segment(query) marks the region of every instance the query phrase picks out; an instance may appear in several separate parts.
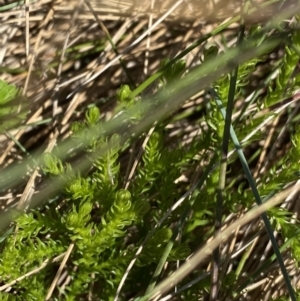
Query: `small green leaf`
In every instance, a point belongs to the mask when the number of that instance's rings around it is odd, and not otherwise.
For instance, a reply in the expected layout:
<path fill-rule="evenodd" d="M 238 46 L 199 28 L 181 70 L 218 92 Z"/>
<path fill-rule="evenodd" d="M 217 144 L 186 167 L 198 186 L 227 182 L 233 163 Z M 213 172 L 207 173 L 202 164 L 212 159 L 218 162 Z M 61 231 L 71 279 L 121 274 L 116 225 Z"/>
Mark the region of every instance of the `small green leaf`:
<path fill-rule="evenodd" d="M 118 101 L 122 103 L 123 102 L 129 102 L 127 103 L 131 102 L 132 98 L 131 93 L 132 95 L 132 92 L 129 86 L 128 85 L 125 85 L 121 86 L 121 87 L 117 93 L 117 97 Z"/>
<path fill-rule="evenodd" d="M 92 203 L 86 202 L 84 203 L 80 206 L 78 214 L 81 217 L 79 218 L 85 217 L 90 214 L 91 210 L 92 212 L 93 205 L 91 204 Z"/>
<path fill-rule="evenodd" d="M 89 126 L 91 126 L 96 125 L 100 118 L 100 113 L 99 109 L 96 106 L 90 107 L 86 113 L 86 121 Z"/>
<path fill-rule="evenodd" d="M 43 170 L 53 175 L 59 175 L 63 173 L 64 169 L 63 165 L 60 159 L 59 159 L 55 156 L 49 153 L 45 153 L 43 157 L 44 167 L 43 165 Z"/>

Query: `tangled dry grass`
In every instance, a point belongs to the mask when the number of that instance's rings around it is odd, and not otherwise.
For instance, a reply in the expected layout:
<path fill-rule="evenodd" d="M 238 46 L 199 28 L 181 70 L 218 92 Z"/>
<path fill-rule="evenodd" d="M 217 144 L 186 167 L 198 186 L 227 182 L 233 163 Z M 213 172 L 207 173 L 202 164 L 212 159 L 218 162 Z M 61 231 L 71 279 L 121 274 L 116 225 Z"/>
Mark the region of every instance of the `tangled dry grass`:
<path fill-rule="evenodd" d="M 30 153 L 38 149 L 41 152 L 51 152 L 53 147 L 68 137 L 71 122 L 81 118 L 89 104 L 98 104 L 105 119 L 109 119 L 114 108 L 116 90 L 123 84 L 128 83 L 137 85 L 159 68 L 160 61 L 166 57 L 173 57 L 201 36 L 209 33 L 216 23 L 241 12 L 241 1 L 220 1 L 216 4 L 211 1 L 144 1 L 131 0 L 123 1 L 94 1 L 45 0 L 31 1 L 27 0 L 21 4 L 13 3 L 2 5 L 0 16 L 0 31 L 1 35 L 0 48 L 1 78 L 22 88 L 22 92 L 28 96 L 31 112 L 27 121 L 28 126 L 13 132 L 15 141 L 3 135 L 1 141 L 0 164 L 4 170 L 17 162 L 22 162 L 26 156 L 18 147 L 16 140 Z M 250 258 L 246 264 L 243 275 L 239 281 L 243 281 L 262 266 L 265 260 L 273 251 L 259 218 L 247 226 L 237 230 L 233 239 L 222 247 L 223 256 L 232 262 L 227 272 L 234 267 L 234 261 L 241 260 L 244 252 L 248 252 Z M 246 300 L 269 300 L 286 294 L 286 288 L 278 265 L 275 261 L 267 270 L 261 270 L 259 281 L 248 286 L 243 295 Z M 42 181 L 38 170 L 31 170 L 22 180 L 17 189 L 7 190 L 2 198 L 3 211 L 10 204 L 22 205 L 40 190 Z M 294 285 L 298 287 L 299 273 L 287 250 L 283 255 Z M 278 6 L 274 6 L 249 17 L 248 21 L 253 23 L 265 21 L 277 11 Z M 183 126 L 187 141 L 195 133 L 196 127 L 192 122 L 187 121 L 174 126 L 173 134 Z M 202 52 L 201 46 L 189 53 L 186 58 L 188 69 L 198 63 Z M 201 94 L 194 99 L 187 101 L 180 110 L 191 110 L 196 102 L 204 101 Z M 294 212 L 299 212 L 299 203 L 296 198 L 284 205 Z M 240 217 L 235 215 L 228 217 L 224 227 Z M 122 55 L 122 62 L 128 71 L 129 76 L 116 58 L 118 54 Z M 110 36 L 117 49 L 113 49 L 106 37 Z M 274 233 L 280 243 L 281 237 L 280 233 Z M 213 42 L 222 44 L 216 37 Z M 293 5 L 288 0 L 284 5 Z M 231 37 L 230 28 L 226 34 Z M 237 25 L 234 24 L 230 27 L 234 29 Z M 151 88 L 146 92 L 151 94 Z"/>

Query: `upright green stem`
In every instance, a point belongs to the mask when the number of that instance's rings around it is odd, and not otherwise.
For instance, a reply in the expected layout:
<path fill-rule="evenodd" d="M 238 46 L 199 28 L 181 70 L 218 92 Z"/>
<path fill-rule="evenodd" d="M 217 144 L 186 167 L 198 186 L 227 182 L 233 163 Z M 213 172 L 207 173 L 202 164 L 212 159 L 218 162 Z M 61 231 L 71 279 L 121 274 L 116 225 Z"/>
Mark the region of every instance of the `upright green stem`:
<path fill-rule="evenodd" d="M 272 244 L 275 253 L 282 273 L 289 293 L 290 297 L 292 301 L 297 301 L 297 299 L 293 288 L 286 268 L 282 257 L 277 243 L 273 232 L 271 224 L 266 213 L 261 214 L 261 215 L 265 225 L 267 232 Z M 256 201 L 258 205 L 262 205 L 262 201 L 260 196 L 256 185 L 247 162 L 242 150 L 242 148 L 239 142 L 232 125 L 230 129 L 230 134 L 235 146 L 240 160 L 250 186 Z M 224 119 L 226 119 L 226 112 L 220 99 L 216 92 L 211 88 L 211 92 L 222 114 Z"/>
<path fill-rule="evenodd" d="M 230 131 L 232 116 L 234 105 L 234 100 L 235 96 L 237 79 L 238 75 L 238 66 L 231 72 L 230 84 L 226 112 L 225 123 L 221 151 L 221 161 L 219 175 L 219 181 L 217 195 L 217 203 L 215 217 L 215 236 L 219 235 L 221 230 L 222 222 L 222 213 L 224 198 L 224 193 L 226 182 L 226 176 L 227 162 L 229 143 L 230 135 Z M 220 246 L 214 250 L 212 258 L 211 288 L 210 299 L 212 301 L 218 300 L 217 299 L 220 283 L 219 275 L 220 265 Z M 241 26 L 239 31 L 238 44 L 242 41 L 244 33 L 244 26 Z"/>

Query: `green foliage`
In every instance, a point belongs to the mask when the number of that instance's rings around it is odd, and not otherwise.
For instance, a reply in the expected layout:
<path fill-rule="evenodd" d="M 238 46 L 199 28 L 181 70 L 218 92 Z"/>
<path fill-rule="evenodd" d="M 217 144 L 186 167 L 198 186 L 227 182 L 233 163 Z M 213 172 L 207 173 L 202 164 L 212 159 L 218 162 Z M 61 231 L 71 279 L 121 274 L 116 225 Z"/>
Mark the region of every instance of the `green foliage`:
<path fill-rule="evenodd" d="M 133 123 L 135 123 L 141 119 L 141 113 L 138 106 L 139 102 L 136 102 L 134 97 L 132 96 L 132 92 L 129 86 L 127 85 L 122 85 L 120 89 L 118 90 L 116 94 L 118 102 L 118 104 L 115 110 L 116 114 L 117 113 L 127 114 L 125 116 Z M 134 113 L 128 114 L 127 109 L 129 109 L 135 105 L 136 109 Z"/>
<path fill-rule="evenodd" d="M 20 92 L 16 86 L 12 85 L 0 80 L 0 134 L 19 125 L 24 121 L 28 113 L 28 100 L 24 97 L 20 96 Z"/>
<path fill-rule="evenodd" d="M 189 180 L 185 182 L 178 179 L 184 175 L 190 178 L 200 170 L 200 177 L 214 156 L 220 153 L 225 123 L 218 107 L 206 93 L 208 100 L 203 109 L 206 113 L 195 122 L 200 134 L 193 138 L 188 144 L 180 143 L 185 134 L 179 133 L 175 143 L 169 143 L 166 126 L 169 120 L 157 124 L 146 145 L 134 175 L 128 187 L 124 185 L 128 180 L 126 174 L 128 159 L 126 149 L 132 141 L 124 141 L 120 134 L 107 135 L 103 130 L 104 126 L 100 111 L 95 105 L 88 109 L 83 122 L 75 122 L 72 126 L 72 139 L 77 142 L 78 149 L 73 150 L 75 155 L 84 155 L 89 159 L 90 167 L 87 173 L 81 173 L 70 163 L 64 163 L 57 153 L 45 154 L 43 160 L 43 171 L 52 179 L 59 180 L 63 188 L 57 199 L 43 209 L 31 211 L 17 218 L 14 230 L 4 242 L 0 262 L 0 276 L 3 282 L 7 283 L 39 267 L 44 263 L 66 252 L 71 243 L 75 246 L 64 268 L 69 277 L 65 287 L 60 285 L 53 295 L 58 300 L 86 300 L 90 291 L 100 298 L 96 300 L 112 300 L 128 265 L 148 233 L 156 227 L 157 223 L 195 182 Z M 177 208 L 149 238 L 125 284 L 125 291 L 136 294 L 146 289 L 154 269 L 160 260 L 169 242 L 174 238 L 174 245 L 167 259 L 170 264 L 166 266 L 165 275 L 172 273 L 175 261 L 185 260 L 195 248 L 205 244 L 214 233 L 215 213 L 218 186 L 220 179 L 218 161 L 205 179 L 204 187 L 197 187 L 182 207 Z M 261 197 L 278 191 L 299 178 L 300 138 L 300 129 L 296 129 L 291 139 L 293 145 L 289 151 L 263 174 L 257 183 Z M 227 183 L 224 191 L 223 220 L 231 213 L 249 210 L 253 204 L 253 195 L 245 181 L 239 180 L 242 175 L 241 169 L 233 169 L 238 166 L 237 155 L 228 158 Z M 284 54 L 277 69 L 279 76 L 268 84 L 265 105 L 270 106 L 279 102 L 279 94 L 291 95 L 298 86 L 298 77 L 290 78 L 297 63 L 296 53 L 290 45 L 286 45 Z M 44 300 L 59 265 L 51 263 L 38 272 L 12 285 L 22 296 L 15 300 Z M 295 260 L 300 263 L 300 240 L 294 233 L 299 224 L 290 222 L 291 214 L 286 210 L 279 207 L 268 211 L 273 226 L 282 234 L 284 241 L 288 241 Z M 132 94 L 128 85 L 122 85 L 117 93 L 117 104 L 112 119 L 123 113 L 134 126 L 143 117 L 139 110 L 140 100 Z M 248 85 L 252 75 L 265 58 L 261 56 L 248 61 L 238 67 L 235 99 L 245 99 L 250 93 Z M 261 108 L 259 102 L 250 114 L 239 114 L 232 124 L 240 141 L 256 129 L 271 112 L 263 116 L 256 114 Z M 172 83 L 184 77 L 186 69 L 185 61 L 178 60 L 164 72 L 157 88 L 171 94 Z M 227 104 L 231 77 L 227 74 L 212 84 L 212 88 L 216 91 L 225 108 Z M 197 289 L 181 293 L 188 300 L 194 300 L 194 292 L 199 298 L 210 292 L 210 278 L 202 279 Z M 237 282 L 236 275 L 234 271 L 224 276 L 219 292 L 231 294 L 231 289 Z M 203 62 L 216 59 L 220 51 L 217 46 L 212 46 L 203 52 Z M 255 27 L 248 31 L 247 40 L 261 32 L 261 27 Z M 184 216 L 184 227 L 177 237 L 173 237 L 179 222 Z M 258 131 L 244 146 L 263 138 L 263 133 Z M 290 40 L 298 47 L 299 33 L 294 33 Z M 12 294 L 1 293 L 2 300 L 10 300 Z M 134 114 L 129 114 L 128 109 L 138 106 Z M 203 272 L 195 269 L 193 276 L 198 277 Z M 167 59 L 161 63 L 162 68 L 171 62 Z M 182 208 L 189 208 L 187 216 Z M 262 40 L 256 40 L 253 44 L 258 45 Z M 235 148 L 230 141 L 230 150 Z M 241 112 L 234 108 L 236 115 Z M 121 296 L 122 301 L 128 296 Z M 146 137 L 142 133 L 141 140 Z"/>
<path fill-rule="evenodd" d="M 63 174 L 64 170 L 64 167 L 62 163 L 58 158 L 54 156 L 49 153 L 46 153 L 44 156 L 44 171 L 53 175 L 59 175 Z"/>
<path fill-rule="evenodd" d="M 168 84 L 178 79 L 184 74 L 186 66 L 186 62 L 183 60 L 178 60 L 177 62 L 170 67 L 164 72 L 163 79 L 162 83 Z M 166 58 L 168 59 L 164 59 L 161 63 L 161 68 L 165 67 L 169 62 L 170 64 L 170 59 Z"/>
<path fill-rule="evenodd" d="M 285 53 L 281 60 L 280 64 L 277 70 L 278 74 L 272 84 L 268 85 L 268 92 L 267 96 L 264 100 L 264 104 L 268 107 L 273 105 L 277 103 L 282 100 L 283 96 L 286 97 L 291 96 L 296 87 L 299 87 L 300 83 L 300 78 L 299 73 L 297 76 L 293 76 L 293 73 L 298 63 L 299 59 L 299 55 L 297 49 L 299 49 L 300 43 L 300 34 L 298 30 L 293 33 L 291 38 L 290 45 L 285 45 Z"/>

